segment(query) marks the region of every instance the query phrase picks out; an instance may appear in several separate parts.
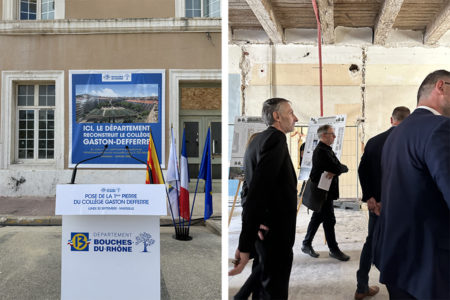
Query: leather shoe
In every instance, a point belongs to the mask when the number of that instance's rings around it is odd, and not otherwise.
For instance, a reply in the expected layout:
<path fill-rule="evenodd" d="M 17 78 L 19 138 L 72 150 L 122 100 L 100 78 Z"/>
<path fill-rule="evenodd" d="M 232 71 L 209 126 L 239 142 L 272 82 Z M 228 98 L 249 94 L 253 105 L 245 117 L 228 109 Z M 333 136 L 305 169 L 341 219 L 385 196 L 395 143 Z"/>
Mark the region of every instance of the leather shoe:
<path fill-rule="evenodd" d="M 337 259 L 341 261 L 347 261 L 351 258 L 349 256 L 345 254 L 342 251 L 338 250 L 334 250 L 336 251 L 331 251 L 329 252 L 329 256 Z"/>
<path fill-rule="evenodd" d="M 365 293 L 358 293 L 356 290 L 354 299 L 357 300 L 363 300 L 365 297 L 370 296 L 370 297 L 376 295 L 379 291 L 379 287 L 375 286 L 371 286 Z"/>
<path fill-rule="evenodd" d="M 303 253 L 307 254 L 314 258 L 315 258 L 319 257 L 319 253 L 315 252 L 313 248 L 311 247 L 313 246 L 307 245 L 303 245 L 301 249 Z"/>

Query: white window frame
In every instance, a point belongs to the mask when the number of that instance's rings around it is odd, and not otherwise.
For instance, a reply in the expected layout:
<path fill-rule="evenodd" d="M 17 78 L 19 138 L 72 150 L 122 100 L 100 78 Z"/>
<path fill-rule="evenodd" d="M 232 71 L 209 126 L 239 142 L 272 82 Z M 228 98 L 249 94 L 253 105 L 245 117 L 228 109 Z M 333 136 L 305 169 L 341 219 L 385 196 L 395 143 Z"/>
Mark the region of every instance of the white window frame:
<path fill-rule="evenodd" d="M 3 7 L 2 6 L 3 16 L 3 20 L 16 20 L 20 21 L 20 15 L 19 17 L 20 11 L 20 0 L 4 0 L 2 1 Z M 55 4 L 54 19 L 64 19 L 65 17 L 65 0 L 55 0 Z M 38 10 L 40 11 L 40 7 Z"/>
<path fill-rule="evenodd" d="M 185 16 L 185 0 L 175 0 L 175 16 L 178 18 L 184 18 Z M 4 1 L 6 0 L 2 0 Z"/>
<path fill-rule="evenodd" d="M 208 18 L 217 18 L 221 17 L 221 13 L 220 12 L 221 8 L 221 4 L 223 0 L 216 0 L 214 1 L 219 1 L 219 16 L 214 17 L 208 16 Z M 200 2 L 203 4 L 201 4 L 202 8 L 202 15 L 204 12 L 204 1 Z M 212 0 L 207 0 L 210 1 Z"/>
<path fill-rule="evenodd" d="M 183 18 L 186 17 L 185 9 L 185 1 L 187 0 L 175 0 L 175 16 L 179 18 Z M 204 0 L 201 0 L 201 17 L 196 17 L 199 18 L 210 18 L 208 17 L 203 16 L 204 14 Z M 222 8 L 221 5 L 223 0 L 220 0 L 220 9 Z M 189 18 L 191 18 L 190 16 Z"/>
<path fill-rule="evenodd" d="M 170 69 L 169 72 L 169 92 L 170 90 L 169 99 L 169 123 L 173 125 L 174 128 L 179 128 L 180 97 L 179 89 L 180 81 L 221 81 L 221 69 L 194 69 L 190 70 L 176 69 Z M 174 130 L 174 136 L 177 141 L 180 141 L 179 136 L 179 130 Z M 178 152 L 180 149 L 180 143 L 177 143 Z"/>
<path fill-rule="evenodd" d="M 65 130 L 64 113 L 65 109 L 64 92 L 64 71 L 2 71 L 2 78 L 1 103 L 0 144 L 0 169 L 17 169 L 34 167 L 38 169 L 64 169 L 64 142 Z M 17 108 L 17 103 L 16 88 L 18 84 L 27 84 L 29 81 L 29 84 L 54 82 L 55 86 L 55 121 L 54 160 L 33 161 L 27 162 L 26 160 L 16 161 L 17 154 L 16 131 L 18 119 L 16 118 Z"/>
<path fill-rule="evenodd" d="M 55 157 L 50 159 L 46 159 L 38 158 L 39 154 L 39 111 L 51 109 L 55 112 L 56 106 L 56 100 L 54 106 L 45 106 L 39 105 L 39 87 L 46 85 L 55 85 L 55 82 L 23 82 L 16 82 L 15 85 L 15 114 L 15 126 L 14 130 L 15 134 L 14 161 L 18 164 L 30 164 L 28 163 L 39 164 L 43 163 L 50 164 L 54 164 Z M 19 128 L 17 125 L 17 120 L 19 120 L 19 110 L 32 110 L 35 112 L 34 117 L 34 128 L 33 130 L 35 135 L 33 141 L 34 139 L 34 158 L 19 158 Z M 32 106 L 18 106 L 18 89 L 19 85 L 30 85 L 34 86 L 34 93 L 33 100 L 34 102 Z M 54 141 L 58 138 L 54 135 Z"/>

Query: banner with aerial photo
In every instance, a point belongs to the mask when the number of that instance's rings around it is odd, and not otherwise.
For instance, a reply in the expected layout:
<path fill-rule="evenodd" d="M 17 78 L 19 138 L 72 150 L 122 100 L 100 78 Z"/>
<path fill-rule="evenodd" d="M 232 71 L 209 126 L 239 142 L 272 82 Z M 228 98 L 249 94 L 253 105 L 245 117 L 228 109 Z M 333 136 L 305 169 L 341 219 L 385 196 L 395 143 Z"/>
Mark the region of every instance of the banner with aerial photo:
<path fill-rule="evenodd" d="M 101 154 L 107 144 L 108 147 L 102 157 L 88 161 L 79 165 L 79 167 L 114 168 L 145 168 L 145 166 L 130 157 L 125 147 L 128 146 L 132 155 L 143 161 L 147 161 L 147 155 L 150 129 L 153 138 L 160 162 L 164 163 L 164 102 L 164 81 L 165 75 L 164 70 L 70 70 L 69 74 L 70 100 L 70 142 L 69 167 L 73 167 L 81 161 Z"/>

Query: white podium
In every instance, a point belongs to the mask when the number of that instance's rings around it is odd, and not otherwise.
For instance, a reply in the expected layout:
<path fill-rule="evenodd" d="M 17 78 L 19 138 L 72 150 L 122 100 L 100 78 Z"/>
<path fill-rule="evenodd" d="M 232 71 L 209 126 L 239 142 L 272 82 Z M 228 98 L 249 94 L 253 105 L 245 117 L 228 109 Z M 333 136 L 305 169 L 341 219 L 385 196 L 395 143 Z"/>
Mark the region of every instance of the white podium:
<path fill-rule="evenodd" d="M 166 215 L 166 195 L 164 185 L 124 184 L 70 184 L 57 186 L 55 215 L 62 215 L 62 242 L 61 299 L 160 299 L 160 238 L 159 215 Z"/>

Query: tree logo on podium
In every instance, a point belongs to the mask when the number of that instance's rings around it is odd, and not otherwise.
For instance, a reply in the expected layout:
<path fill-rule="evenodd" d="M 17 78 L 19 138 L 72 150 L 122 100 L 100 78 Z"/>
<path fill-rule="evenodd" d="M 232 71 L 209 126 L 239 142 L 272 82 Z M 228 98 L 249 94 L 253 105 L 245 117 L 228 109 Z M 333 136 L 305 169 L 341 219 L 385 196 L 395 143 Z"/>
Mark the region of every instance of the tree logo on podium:
<path fill-rule="evenodd" d="M 144 250 L 141 252 L 148 252 L 147 247 L 148 247 L 155 243 L 155 242 L 154 238 L 153 240 L 151 234 L 150 234 L 146 232 L 142 232 L 144 233 L 140 233 L 137 237 L 136 235 L 136 240 L 135 244 L 138 245 L 142 243 L 143 243 L 144 247 Z"/>

